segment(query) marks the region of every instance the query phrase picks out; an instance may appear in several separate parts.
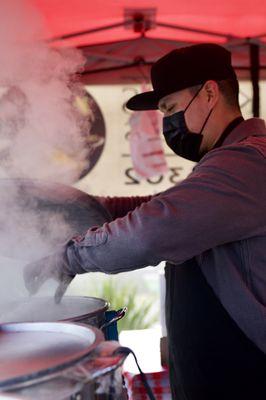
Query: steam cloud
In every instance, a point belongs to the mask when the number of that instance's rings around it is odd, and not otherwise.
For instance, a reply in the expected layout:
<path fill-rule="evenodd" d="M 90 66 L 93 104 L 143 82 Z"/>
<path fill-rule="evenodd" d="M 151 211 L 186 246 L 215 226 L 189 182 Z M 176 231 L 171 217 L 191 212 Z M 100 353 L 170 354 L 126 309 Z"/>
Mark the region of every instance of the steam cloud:
<path fill-rule="evenodd" d="M 87 154 L 83 133 L 88 127 L 84 118 L 73 106 L 74 97 L 81 94 L 81 86 L 71 78 L 82 68 L 84 60 L 80 52 L 74 49 L 55 50 L 42 40 L 46 35 L 43 20 L 36 10 L 27 2 L 23 0 L 0 1 L 0 52 L 1 56 L 0 77 L 0 245 L 0 303 L 26 294 L 22 280 L 22 267 L 25 263 L 43 256 L 52 251 L 59 237 L 64 241 L 70 233 L 70 228 L 60 214 L 56 217 L 48 212 L 42 214 L 29 208 L 25 209 L 19 201 L 16 178 L 42 179 L 64 183 L 72 183 L 77 179 L 86 160 Z M 40 231 L 45 223 L 47 241 Z M 6 179 L 10 181 L 8 185 L 1 186 Z"/>
<path fill-rule="evenodd" d="M 81 92 L 81 88 L 78 83 L 73 82 L 72 76 L 81 69 L 84 61 L 80 52 L 74 49 L 54 49 L 39 38 L 46 36 L 42 20 L 38 12 L 31 7 L 29 3 L 23 0 L 12 0 L 0 3 L 0 51 L 1 57 L 0 80 L 0 145 L 1 175 L 5 177 L 21 177 L 58 180 L 67 183 L 71 183 L 77 179 L 86 160 L 87 152 L 82 133 L 85 128 L 84 116 L 73 106 L 74 96 Z"/>

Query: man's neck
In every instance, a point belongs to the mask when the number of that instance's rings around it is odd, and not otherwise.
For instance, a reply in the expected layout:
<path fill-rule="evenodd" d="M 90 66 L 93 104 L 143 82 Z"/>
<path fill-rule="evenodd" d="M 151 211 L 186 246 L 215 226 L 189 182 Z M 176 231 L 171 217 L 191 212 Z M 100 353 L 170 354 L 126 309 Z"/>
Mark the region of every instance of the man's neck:
<path fill-rule="evenodd" d="M 234 121 L 238 118 L 242 117 L 242 114 L 240 110 L 239 111 L 231 112 L 230 113 L 224 110 L 221 112 L 220 119 L 218 115 L 213 124 L 216 124 L 209 128 L 211 128 L 212 134 L 209 134 L 208 143 L 206 143 L 207 147 L 208 147 L 208 151 L 215 147 L 218 142 L 219 141 L 220 141 L 222 136 L 227 129 L 233 121 Z"/>
<path fill-rule="evenodd" d="M 233 119 L 226 127 L 213 146 L 212 149 L 215 148 L 222 146 L 224 142 L 226 139 L 230 134 L 244 119 L 241 114 L 239 116 Z"/>

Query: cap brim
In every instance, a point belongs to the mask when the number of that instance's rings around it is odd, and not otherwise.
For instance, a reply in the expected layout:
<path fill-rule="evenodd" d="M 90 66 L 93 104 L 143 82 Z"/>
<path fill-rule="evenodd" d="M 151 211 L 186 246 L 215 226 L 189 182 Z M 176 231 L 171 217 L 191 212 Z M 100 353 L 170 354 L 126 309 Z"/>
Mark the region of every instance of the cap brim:
<path fill-rule="evenodd" d="M 153 110 L 158 109 L 159 98 L 158 95 L 156 95 L 154 91 L 149 91 L 151 92 L 147 92 L 136 95 L 129 99 L 127 103 L 126 102 L 126 107 L 131 110 L 140 111 L 149 110 Z"/>

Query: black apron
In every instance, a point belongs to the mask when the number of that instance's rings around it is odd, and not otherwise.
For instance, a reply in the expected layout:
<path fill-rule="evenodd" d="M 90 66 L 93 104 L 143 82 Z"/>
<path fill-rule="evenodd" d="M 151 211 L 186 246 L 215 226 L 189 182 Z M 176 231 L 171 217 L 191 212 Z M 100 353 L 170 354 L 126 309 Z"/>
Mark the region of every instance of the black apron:
<path fill-rule="evenodd" d="M 212 289 L 208 284 L 195 259 L 191 259 L 180 266 L 166 265 L 166 320 L 168 333 L 169 351 L 169 368 L 172 396 L 172 400 L 266 400 L 266 355 L 251 342 L 238 327 L 221 304 Z"/>

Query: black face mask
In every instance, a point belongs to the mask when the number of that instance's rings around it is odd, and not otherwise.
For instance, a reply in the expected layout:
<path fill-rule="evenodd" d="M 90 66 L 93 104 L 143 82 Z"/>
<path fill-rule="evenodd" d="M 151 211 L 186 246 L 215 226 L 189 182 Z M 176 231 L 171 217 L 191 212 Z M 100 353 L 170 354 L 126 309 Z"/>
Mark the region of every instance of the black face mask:
<path fill-rule="evenodd" d="M 185 117 L 185 113 L 188 108 L 201 90 L 203 86 L 203 84 L 196 94 L 195 94 L 187 106 L 184 111 L 180 111 L 169 116 L 163 118 L 163 134 L 165 138 L 167 145 L 178 155 L 189 160 L 197 162 L 202 158 L 204 154 L 200 154 L 200 147 L 203 137 L 202 132 L 210 116 L 213 109 L 212 108 L 207 116 L 199 133 L 190 132 L 186 124 Z"/>

